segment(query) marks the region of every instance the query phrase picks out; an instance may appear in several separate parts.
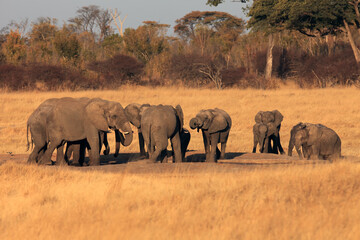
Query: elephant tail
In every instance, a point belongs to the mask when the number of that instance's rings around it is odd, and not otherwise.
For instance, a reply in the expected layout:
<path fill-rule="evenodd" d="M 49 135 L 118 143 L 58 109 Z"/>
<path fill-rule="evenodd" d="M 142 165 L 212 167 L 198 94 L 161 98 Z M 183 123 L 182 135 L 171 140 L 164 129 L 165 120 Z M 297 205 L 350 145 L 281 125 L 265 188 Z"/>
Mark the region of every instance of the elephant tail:
<path fill-rule="evenodd" d="M 29 134 L 29 129 L 30 131 L 29 124 L 27 124 L 27 150 L 25 151 L 29 151 L 30 147 Z M 33 147 L 33 141 L 31 136 L 30 136 L 31 144 L 31 150 Z M 31 135 L 31 131 L 30 134 Z"/>

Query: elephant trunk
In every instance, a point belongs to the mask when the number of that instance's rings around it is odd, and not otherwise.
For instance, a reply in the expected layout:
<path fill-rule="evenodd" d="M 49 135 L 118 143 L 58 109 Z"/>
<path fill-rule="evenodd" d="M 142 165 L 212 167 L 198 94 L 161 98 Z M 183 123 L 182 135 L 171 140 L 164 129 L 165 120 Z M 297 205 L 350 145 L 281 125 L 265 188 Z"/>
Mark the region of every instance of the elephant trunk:
<path fill-rule="evenodd" d="M 133 137 L 133 132 L 132 130 L 129 122 L 126 122 L 123 126 L 121 130 L 122 130 L 121 137 L 120 136 L 120 141 L 123 146 L 129 146 L 131 144 Z"/>
<path fill-rule="evenodd" d="M 204 123 L 200 120 L 202 119 L 196 118 L 192 118 L 190 121 L 189 125 L 191 129 L 193 129 L 200 128 L 203 124 Z"/>
<path fill-rule="evenodd" d="M 131 143 L 133 139 L 133 132 L 132 130 L 129 122 L 128 122 L 123 125 L 122 132 L 120 132 L 117 128 L 115 131 L 116 144 L 115 148 L 115 152 L 114 156 L 117 157 L 120 149 L 120 143 L 124 146 L 129 146 Z"/>

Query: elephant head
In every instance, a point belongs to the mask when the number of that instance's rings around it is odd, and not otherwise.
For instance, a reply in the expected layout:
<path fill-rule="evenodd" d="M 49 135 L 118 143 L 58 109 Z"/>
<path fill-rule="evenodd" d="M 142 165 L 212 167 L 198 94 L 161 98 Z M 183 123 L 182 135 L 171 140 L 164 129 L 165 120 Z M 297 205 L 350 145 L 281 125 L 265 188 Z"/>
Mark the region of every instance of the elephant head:
<path fill-rule="evenodd" d="M 292 151 L 295 146 L 295 148 L 300 158 L 302 158 L 301 150 L 301 146 L 305 145 L 309 145 L 310 141 L 315 141 L 312 139 L 310 139 L 310 133 L 309 135 L 310 129 L 307 127 L 314 128 L 308 124 L 307 124 L 300 122 L 292 128 L 291 133 L 290 142 L 289 140 L 288 155 L 292 157 Z"/>
<path fill-rule="evenodd" d="M 266 124 L 272 122 L 273 122 L 278 126 L 280 125 L 283 119 L 283 115 L 277 110 L 272 110 L 274 111 L 260 111 L 256 114 L 255 118 L 255 122 L 258 123 L 262 123 Z"/>
<path fill-rule="evenodd" d="M 209 131 L 209 133 L 213 133 L 221 131 L 227 128 L 231 123 L 228 122 L 226 118 L 221 112 L 214 110 L 208 109 L 210 110 L 201 110 L 196 116 L 196 117 L 191 119 L 189 124 L 191 129 L 201 129 Z"/>
<path fill-rule="evenodd" d="M 150 104 L 144 104 L 132 103 L 128 105 L 127 105 L 124 110 L 125 110 L 125 113 L 128 119 L 136 128 L 140 129 L 141 115 L 141 114 L 146 108 L 150 107 Z"/>
<path fill-rule="evenodd" d="M 108 101 L 100 99 L 93 99 L 85 108 L 87 116 L 90 121 L 98 130 L 106 132 L 109 129 L 107 128 L 119 130 L 123 137 L 121 142 L 124 146 L 128 146 L 132 142 L 133 136 L 133 132 L 124 110 L 120 103 L 116 102 Z"/>

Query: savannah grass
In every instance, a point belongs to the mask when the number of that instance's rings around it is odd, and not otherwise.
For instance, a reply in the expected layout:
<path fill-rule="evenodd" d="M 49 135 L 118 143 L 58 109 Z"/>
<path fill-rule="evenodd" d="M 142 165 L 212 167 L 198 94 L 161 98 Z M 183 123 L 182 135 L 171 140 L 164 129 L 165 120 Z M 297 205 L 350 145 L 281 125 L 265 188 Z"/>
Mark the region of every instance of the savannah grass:
<path fill-rule="evenodd" d="M 221 91 L 206 89 L 126 87 L 112 91 L 0 93 L 0 134 L 0 153 L 24 154 L 26 149 L 26 121 L 31 112 L 43 101 L 52 97 L 99 97 L 120 102 L 124 107 L 131 102 L 158 104 L 181 104 L 185 115 L 185 122 L 187 129 L 189 120 L 201 109 L 219 107 L 228 112 L 233 119 L 233 127 L 230 133 L 227 152 L 250 152 L 252 148 L 252 129 L 255 114 L 260 110 L 278 110 L 285 116 L 281 127 L 281 142 L 286 152 L 292 126 L 300 121 L 323 124 L 335 130 L 342 140 L 342 153 L 346 158 L 331 164 L 275 164 L 271 167 L 248 167 L 232 172 L 223 172 L 214 170 L 195 172 L 183 168 L 185 164 L 173 164 L 173 171 L 160 173 L 100 172 L 94 168 L 84 171 L 71 167 L 34 166 L 8 161 L 0 166 L 0 239 L 288 239 L 360 239 L 360 166 L 356 160 L 359 156 L 360 123 L 360 91 L 355 88 L 338 88 L 303 90 L 299 89 L 255 90 L 226 89 Z M 203 151 L 202 134 L 191 130 L 192 136 L 189 149 Z M 138 152 L 136 135 L 133 144 L 126 148 L 122 148 L 121 152 Z M 113 151 L 113 134 L 110 134 L 110 143 Z"/>

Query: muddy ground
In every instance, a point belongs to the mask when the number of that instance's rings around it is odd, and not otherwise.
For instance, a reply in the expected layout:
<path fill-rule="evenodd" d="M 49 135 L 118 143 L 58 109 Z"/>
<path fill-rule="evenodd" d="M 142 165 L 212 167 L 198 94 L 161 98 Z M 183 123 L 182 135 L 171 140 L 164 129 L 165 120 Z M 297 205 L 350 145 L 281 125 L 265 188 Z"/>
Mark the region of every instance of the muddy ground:
<path fill-rule="evenodd" d="M 301 160 L 296 156 L 290 157 L 286 155 L 265 154 L 255 153 L 249 153 L 231 152 L 226 154 L 226 159 L 217 161 L 219 162 L 214 164 L 205 163 L 205 154 L 200 151 L 189 151 L 186 155 L 186 162 L 178 164 L 170 163 L 163 164 L 159 163 L 149 163 L 146 159 L 140 158 L 139 154 L 135 153 L 122 153 L 116 158 L 111 154 L 106 156 L 101 154 L 101 166 L 79 166 L 79 164 L 74 164 L 67 167 L 75 170 L 86 171 L 120 172 L 135 173 L 148 173 L 152 174 L 159 173 L 186 172 L 202 173 L 209 172 L 235 172 L 252 170 L 260 168 L 275 168 L 294 165 L 321 164 L 330 164 L 329 161 L 319 160 L 315 161 L 311 160 Z M 0 154 L 0 165 L 8 161 L 15 162 L 21 164 L 26 164 L 28 156 L 27 154 L 12 154 Z M 356 163 L 360 163 L 360 159 L 356 157 L 349 158 L 345 158 L 346 161 L 351 161 Z M 55 165 L 51 165 L 49 162 L 48 167 L 58 167 Z M 55 162 L 56 158 L 54 154 L 52 158 Z M 167 158 L 171 161 L 172 157 Z"/>

